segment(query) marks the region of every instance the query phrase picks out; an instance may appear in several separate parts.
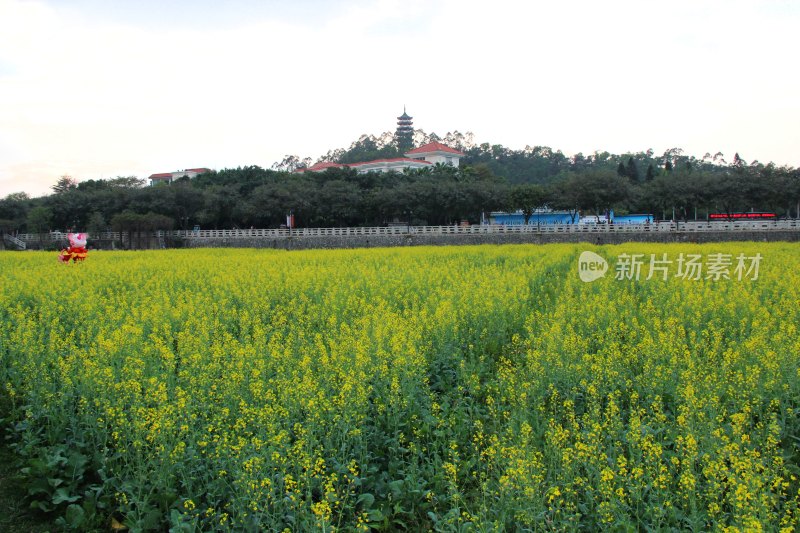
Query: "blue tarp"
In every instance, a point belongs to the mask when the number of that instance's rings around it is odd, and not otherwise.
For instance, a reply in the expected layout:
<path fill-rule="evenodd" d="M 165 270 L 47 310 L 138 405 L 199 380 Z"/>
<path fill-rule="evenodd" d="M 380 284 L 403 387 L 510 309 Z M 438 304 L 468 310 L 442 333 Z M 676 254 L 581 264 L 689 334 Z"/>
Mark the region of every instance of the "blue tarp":
<path fill-rule="evenodd" d="M 536 213 L 532 214 L 528 222 L 529 225 L 562 224 L 574 224 L 579 220 L 576 214 L 574 222 L 570 213 L 562 212 L 553 212 L 551 213 Z M 492 213 L 490 217 L 490 223 L 494 224 L 511 225 L 524 225 L 525 216 L 521 213 Z"/>

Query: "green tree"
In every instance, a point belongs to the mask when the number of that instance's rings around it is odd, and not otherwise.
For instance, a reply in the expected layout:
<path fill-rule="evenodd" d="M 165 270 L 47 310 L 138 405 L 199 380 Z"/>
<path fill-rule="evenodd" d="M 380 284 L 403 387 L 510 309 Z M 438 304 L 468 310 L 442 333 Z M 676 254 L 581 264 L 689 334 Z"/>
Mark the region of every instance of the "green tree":
<path fill-rule="evenodd" d="M 295 155 L 286 155 L 281 162 L 274 163 L 271 168 L 276 171 L 285 172 L 293 172 L 299 168 L 304 168 L 310 166 L 311 158 L 301 158 Z"/>
<path fill-rule="evenodd" d="M 572 172 L 563 180 L 557 183 L 553 189 L 552 200 L 553 207 L 568 210 L 571 214 L 574 223 L 580 211 L 592 210 L 599 215 L 629 199 L 630 190 L 625 178 L 618 176 L 613 170 L 599 169 L 583 172 Z"/>
<path fill-rule="evenodd" d="M 313 198 L 313 204 L 315 215 L 309 222 L 311 226 L 351 226 L 359 224 L 363 212 L 360 192 L 355 184 L 340 180 L 331 180 L 325 182 L 317 191 Z"/>
<path fill-rule="evenodd" d="M 535 184 L 522 184 L 511 187 L 510 196 L 511 205 L 513 209 L 521 209 L 524 216 L 524 223 L 527 225 L 534 211 L 538 208 L 543 207 L 547 200 L 547 194 L 545 190 L 542 186 Z"/>
<path fill-rule="evenodd" d="M 36 206 L 30 210 L 27 216 L 27 228 L 28 232 L 38 234 L 40 245 L 44 247 L 43 234 L 49 230 L 52 218 L 52 212 L 47 208 L 43 206 Z"/>
<path fill-rule="evenodd" d="M 11 233 L 18 228 L 14 220 L 0 218 L 0 241 L 2 240 L 2 235 L 7 233 Z M 0 242 L 0 247 L 3 244 Z"/>
<path fill-rule="evenodd" d="M 633 183 L 637 183 L 639 180 L 639 172 L 635 161 L 631 155 L 628 160 L 625 170 L 625 174 L 629 179 Z"/>
<path fill-rule="evenodd" d="M 127 189 L 140 189 L 146 185 L 146 180 L 135 176 L 118 176 L 118 177 L 107 180 L 108 185 L 112 187 Z"/>
<path fill-rule="evenodd" d="M 43 206 L 36 206 L 30 210 L 27 216 L 27 228 L 30 233 L 41 233 L 46 232 L 49 230 L 52 219 L 52 214 L 51 210 Z"/>
<path fill-rule="evenodd" d="M 245 207 L 243 221 L 246 226 L 254 225 L 258 227 L 275 227 L 285 223 L 287 213 L 291 211 L 295 214 L 297 225 L 307 226 L 310 220 L 316 216 L 312 202 L 316 187 L 308 176 L 297 176 L 289 180 L 271 180 L 253 190 Z"/>
<path fill-rule="evenodd" d="M 66 174 L 60 177 L 56 183 L 50 188 L 57 194 L 61 194 L 73 189 L 77 188 L 78 184 L 77 180 Z"/>
<path fill-rule="evenodd" d="M 363 135 L 346 150 L 339 158 L 337 162 L 345 164 L 381 159 L 402 157 L 403 153 L 398 148 L 393 135 L 389 134 L 384 134 L 380 138 L 370 135 Z"/>
<path fill-rule="evenodd" d="M 127 242 L 129 248 L 133 248 L 133 233 L 136 231 L 141 231 L 141 227 L 143 223 L 142 219 L 140 215 L 129 210 L 126 210 L 113 216 L 111 223 L 112 230 L 120 233 L 120 238 L 123 243 L 126 241 L 125 234 L 127 234 Z"/>
<path fill-rule="evenodd" d="M 102 233 L 106 231 L 108 226 L 105 218 L 102 213 L 98 211 L 93 211 L 89 217 L 87 225 L 87 232 L 95 239 L 99 239 Z"/>
<path fill-rule="evenodd" d="M 7 232 L 18 230 L 24 226 L 27 219 L 27 215 L 31 205 L 31 201 L 28 195 L 23 192 L 19 192 L 10 194 L 0 200 L 0 219 L 5 220 L 4 226 Z"/>
<path fill-rule="evenodd" d="M 27 193 L 23 192 L 18 192 L 14 193 L 10 193 L 3 199 L 7 201 L 21 202 L 25 202 L 31 199 Z"/>
<path fill-rule="evenodd" d="M 203 207 L 198 211 L 197 216 L 198 222 L 205 227 L 215 228 L 213 229 L 230 228 L 235 224 L 234 220 L 242 220 L 241 208 L 243 200 L 234 187 L 226 186 L 213 186 L 203 191 L 204 199 Z"/>

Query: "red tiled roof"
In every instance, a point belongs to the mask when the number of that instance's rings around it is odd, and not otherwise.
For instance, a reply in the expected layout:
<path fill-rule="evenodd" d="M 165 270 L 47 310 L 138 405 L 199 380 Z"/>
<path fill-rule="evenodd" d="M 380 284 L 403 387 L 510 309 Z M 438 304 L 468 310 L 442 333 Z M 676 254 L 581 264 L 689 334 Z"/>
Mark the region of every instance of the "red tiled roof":
<path fill-rule="evenodd" d="M 193 168 L 191 169 L 187 169 L 183 172 L 195 172 L 199 174 L 203 173 L 210 172 L 210 169 L 206 168 Z"/>
<path fill-rule="evenodd" d="M 149 176 L 149 179 L 170 178 L 172 177 L 172 173 L 156 173 L 158 174 L 153 174 Z"/>
<path fill-rule="evenodd" d="M 427 144 L 411 150 L 408 152 L 406 152 L 406 155 L 415 154 L 413 155 L 435 152 L 439 151 L 461 155 L 464 155 L 464 153 L 458 150 L 452 148 L 439 142 L 432 142 Z"/>

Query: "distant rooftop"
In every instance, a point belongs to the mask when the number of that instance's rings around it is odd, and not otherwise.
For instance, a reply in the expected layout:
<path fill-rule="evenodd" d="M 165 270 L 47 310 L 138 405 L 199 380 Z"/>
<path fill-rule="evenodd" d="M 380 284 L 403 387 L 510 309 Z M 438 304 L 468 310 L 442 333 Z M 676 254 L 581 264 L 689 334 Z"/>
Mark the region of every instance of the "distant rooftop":
<path fill-rule="evenodd" d="M 404 155 L 419 155 L 438 152 L 442 152 L 460 155 L 466 155 L 462 152 L 452 148 L 440 142 L 434 141 L 409 151 Z"/>

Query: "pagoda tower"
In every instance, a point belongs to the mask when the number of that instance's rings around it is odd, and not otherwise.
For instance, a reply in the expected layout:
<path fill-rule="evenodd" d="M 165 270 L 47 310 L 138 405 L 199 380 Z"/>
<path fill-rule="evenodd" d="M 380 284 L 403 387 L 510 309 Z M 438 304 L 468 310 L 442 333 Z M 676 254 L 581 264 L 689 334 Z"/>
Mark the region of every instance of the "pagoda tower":
<path fill-rule="evenodd" d="M 404 105 L 404 113 L 399 117 L 397 117 L 397 129 L 395 135 L 400 153 L 404 153 L 412 148 L 413 148 L 413 117 L 407 115 L 406 110 Z"/>

